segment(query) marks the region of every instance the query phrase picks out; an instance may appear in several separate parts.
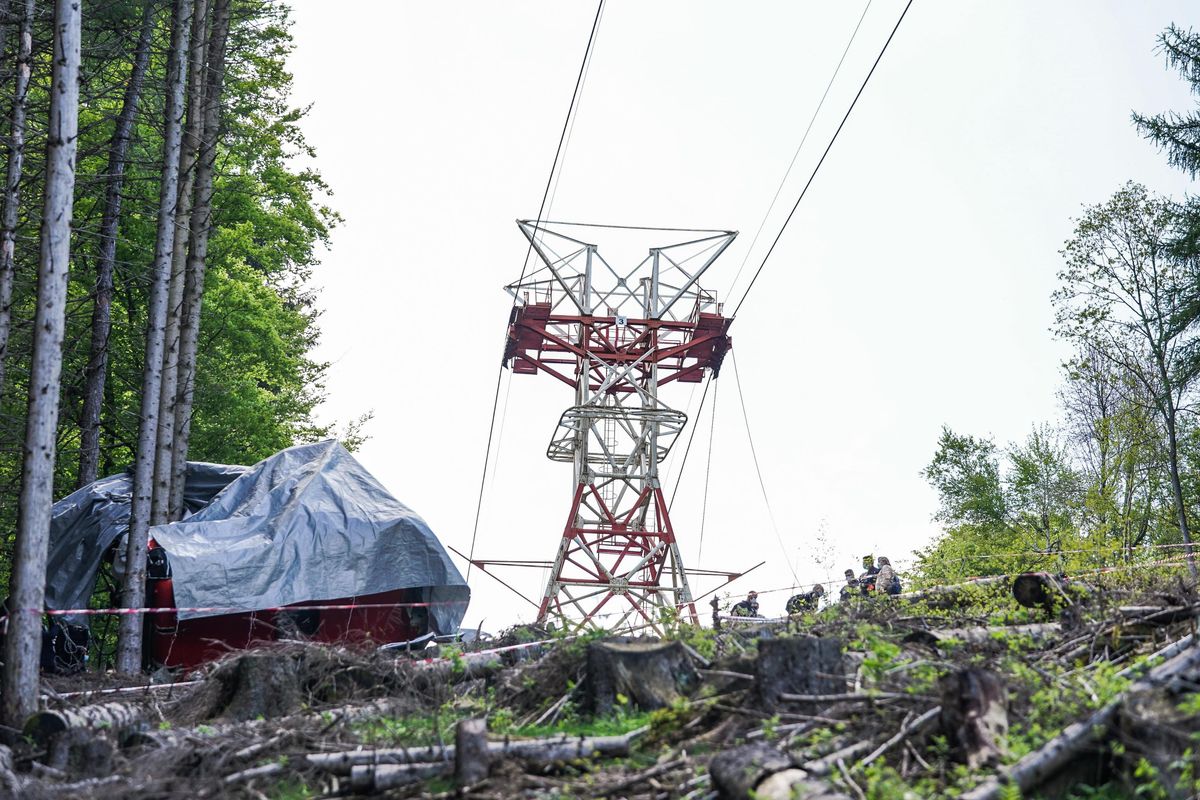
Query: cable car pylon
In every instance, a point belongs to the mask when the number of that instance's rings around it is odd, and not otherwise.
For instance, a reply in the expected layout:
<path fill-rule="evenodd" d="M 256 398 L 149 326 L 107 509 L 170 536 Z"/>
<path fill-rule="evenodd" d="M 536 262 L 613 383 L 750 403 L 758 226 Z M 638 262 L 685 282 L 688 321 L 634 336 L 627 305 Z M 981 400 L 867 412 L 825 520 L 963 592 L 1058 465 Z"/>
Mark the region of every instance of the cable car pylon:
<path fill-rule="evenodd" d="M 687 414 L 668 405 L 660 392 L 671 383 L 697 383 L 718 372 L 732 342 L 728 332 L 730 323 L 715 295 L 701 287 L 699 279 L 738 235 L 731 231 L 697 231 L 684 240 L 652 247 L 636 266 L 612 266 L 597 246 L 561 231 L 564 224 L 522 220 L 517 223 L 543 266 L 505 289 L 515 297 L 503 362 L 517 375 L 545 374 L 574 389 L 574 403 L 562 413 L 547 449 L 547 458 L 574 465 L 573 496 L 538 611 L 539 623 L 555 617 L 571 627 L 596 626 L 600 615 L 620 617 L 613 628 L 628 622 L 658 627 L 673 614 L 698 623 L 694 599 L 660 481 L 659 468 L 687 422 Z"/>

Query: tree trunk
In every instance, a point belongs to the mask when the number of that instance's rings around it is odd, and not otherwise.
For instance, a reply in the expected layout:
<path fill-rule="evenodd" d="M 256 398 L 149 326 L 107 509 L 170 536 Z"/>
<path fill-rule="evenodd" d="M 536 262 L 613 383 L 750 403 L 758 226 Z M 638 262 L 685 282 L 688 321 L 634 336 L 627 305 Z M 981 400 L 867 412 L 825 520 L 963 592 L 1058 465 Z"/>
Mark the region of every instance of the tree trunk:
<path fill-rule="evenodd" d="M 229 0 L 215 0 L 210 26 L 204 94 L 202 133 L 199 157 L 196 168 L 194 200 L 189 222 L 189 244 L 180 335 L 178 397 L 175 408 L 173 466 L 173 507 L 182 508 L 182 495 L 190 437 L 196 373 L 196 361 L 211 215 L 213 176 L 219 132 L 221 100 L 229 22 Z"/>
<path fill-rule="evenodd" d="M 100 440 L 100 419 L 106 380 L 113 286 L 113 275 L 128 149 L 149 61 L 150 47 L 156 19 L 156 3 L 147 0 L 122 108 L 117 118 L 109 148 L 105 202 L 99 234 L 100 250 L 97 258 L 95 295 L 91 325 L 91 337 L 81 424 L 81 440 L 77 487 L 81 488 L 95 481 L 98 475 Z"/>
<path fill-rule="evenodd" d="M 81 15 L 79 0 L 56 0 L 54 14 L 55 36 L 49 124 L 47 134 L 45 194 L 40 236 L 40 255 L 27 418 L 16 542 L 13 557 L 8 628 L 5 644 L 2 701 L 3 722 L 17 728 L 37 707 L 38 673 L 51 507 L 53 500 L 59 394 L 68 281 L 79 106 Z"/>
<path fill-rule="evenodd" d="M 146 552 L 150 517 L 163 355 L 167 292 L 174 234 L 186 65 L 190 32 L 190 0 L 175 0 L 172 15 L 171 45 L 168 58 L 163 161 L 154 262 L 151 268 L 151 287 L 148 300 L 147 329 L 137 451 L 136 455 L 123 591 L 123 605 L 128 608 L 139 608 L 144 604 Z M 143 620 L 140 614 L 131 614 L 120 617 L 118 633 L 117 670 L 126 674 L 138 673 L 141 667 Z"/>
<path fill-rule="evenodd" d="M 1176 410 L 1169 392 L 1169 383 L 1168 387 L 1165 419 L 1168 436 L 1168 454 L 1169 470 L 1178 523 L 1184 541 L 1188 566 L 1192 579 L 1196 580 L 1198 576 L 1184 501 L 1179 471 L 1179 460 L 1176 424 Z"/>
<path fill-rule="evenodd" d="M 32 37 L 32 26 L 35 9 L 34 0 L 25 0 L 18 35 L 18 48 L 11 115 L 7 165 L 3 203 L 3 215 L 0 221 L 0 391 L 4 386 L 8 346 L 11 329 L 11 314 L 15 261 L 16 228 L 18 223 L 19 198 L 24 158 L 27 97 L 31 71 Z"/>
<path fill-rule="evenodd" d="M 151 714 L 152 708 L 144 703 L 132 703 L 116 701 L 36 713 L 28 718 L 22 728 L 25 735 L 30 737 L 39 747 L 45 747 L 52 738 L 68 730 L 75 729 L 111 730 L 116 731 L 134 726 Z"/>
<path fill-rule="evenodd" d="M 187 123 L 182 137 L 179 168 L 179 187 L 168 297 L 162 384 L 161 388 L 151 520 L 153 525 L 176 520 L 182 517 L 182 484 L 178 493 L 174 489 L 175 410 L 177 401 L 180 335 L 190 217 L 195 180 L 196 161 L 203 129 L 204 62 L 207 40 L 208 0 L 194 0 L 188 72 L 187 107 Z"/>

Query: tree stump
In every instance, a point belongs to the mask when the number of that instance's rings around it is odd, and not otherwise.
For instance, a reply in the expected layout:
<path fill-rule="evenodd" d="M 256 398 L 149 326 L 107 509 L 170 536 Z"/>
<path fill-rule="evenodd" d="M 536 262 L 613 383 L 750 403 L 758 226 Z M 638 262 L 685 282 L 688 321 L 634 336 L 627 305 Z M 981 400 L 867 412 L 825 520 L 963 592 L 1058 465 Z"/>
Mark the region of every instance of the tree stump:
<path fill-rule="evenodd" d="M 939 684 L 942 699 L 940 719 L 941 727 L 951 747 L 952 756 L 972 769 L 998 763 L 1004 755 L 1003 744 L 1008 729 L 1006 688 L 1000 678 L 993 673 L 972 668 L 944 675 Z"/>
<path fill-rule="evenodd" d="M 221 690 L 216 709 L 210 715 L 241 721 L 263 718 L 269 719 L 293 713 L 301 706 L 302 700 L 297 662 L 285 654 L 261 653 L 245 653 L 226 669 L 218 670 L 214 676 L 220 681 Z"/>
<path fill-rule="evenodd" d="M 588 646 L 586 672 L 593 712 L 604 714 L 611 710 L 619 695 L 629 698 L 636 707 L 643 710 L 652 710 L 669 706 L 699 685 L 699 676 L 686 651 L 679 642 L 643 641 L 611 639 L 593 643 Z"/>
<path fill-rule="evenodd" d="M 760 640 L 755 669 L 755 680 L 759 696 L 765 707 L 772 708 L 779 704 L 781 694 L 827 695 L 845 692 L 847 684 L 843 667 L 842 643 L 836 639 L 808 636 Z"/>
<path fill-rule="evenodd" d="M 477 784 L 488 777 L 489 769 L 489 753 L 486 732 L 486 718 L 477 718 L 459 721 L 456 727 L 455 780 L 461 788 Z"/>
<path fill-rule="evenodd" d="M 46 765 L 75 777 L 91 778 L 112 775 L 115 746 L 109 738 L 85 728 L 73 728 L 53 737 L 50 743 L 48 755 L 45 761 Z"/>

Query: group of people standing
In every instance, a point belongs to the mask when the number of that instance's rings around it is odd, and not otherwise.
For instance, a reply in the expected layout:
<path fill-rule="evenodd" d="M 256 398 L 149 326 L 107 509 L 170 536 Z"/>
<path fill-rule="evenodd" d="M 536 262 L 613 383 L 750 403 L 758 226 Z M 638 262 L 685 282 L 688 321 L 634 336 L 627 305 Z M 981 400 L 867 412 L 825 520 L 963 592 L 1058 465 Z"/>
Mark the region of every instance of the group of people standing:
<path fill-rule="evenodd" d="M 840 599 L 844 601 L 855 597 L 876 594 L 898 595 L 902 590 L 900 579 L 887 557 L 880 557 L 877 562 L 873 555 L 868 554 L 862 559 L 863 572 L 857 577 L 852 569 L 845 570 L 846 581 L 840 591 Z M 823 584 L 815 584 L 810 591 L 789 597 L 785 607 L 788 615 L 817 610 L 821 597 L 826 594 Z M 730 612 L 731 616 L 752 617 L 759 616 L 758 592 L 750 591 L 746 598 L 733 606 Z"/>

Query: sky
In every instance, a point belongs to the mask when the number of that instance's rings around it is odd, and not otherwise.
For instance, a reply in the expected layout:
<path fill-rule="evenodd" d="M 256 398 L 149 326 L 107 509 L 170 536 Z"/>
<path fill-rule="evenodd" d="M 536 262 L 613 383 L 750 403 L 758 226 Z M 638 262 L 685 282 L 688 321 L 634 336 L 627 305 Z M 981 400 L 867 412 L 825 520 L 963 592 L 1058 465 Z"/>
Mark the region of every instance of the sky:
<path fill-rule="evenodd" d="M 1200 27 L 1200 7 L 1188 2 L 916 0 L 732 326 L 737 378 L 727 364 L 697 419 L 698 392 L 678 385 L 664 398 L 700 425 L 671 516 L 688 566 L 732 571 L 767 563 L 721 592 L 761 591 L 764 614 L 780 613 L 792 586 L 832 581 L 868 551 L 903 564 L 938 536 L 937 497 L 921 478 L 943 425 L 1007 445 L 1058 419 L 1065 346 L 1053 338 L 1051 296 L 1073 218 L 1132 179 L 1177 198 L 1197 188 L 1132 128 L 1129 113 L 1189 108 L 1197 101 L 1156 50 L 1155 36 L 1169 24 Z M 556 550 L 572 494 L 571 466 L 546 460 L 545 448 L 572 391 L 548 377 L 502 374 L 492 459 L 483 465 L 510 301 L 501 287 L 519 277 L 527 246 L 514 221 L 537 215 L 597 5 L 563 0 L 455 3 L 294 0 L 294 103 L 311 107 L 302 126 L 343 219 L 313 281 L 321 290 L 321 358 L 331 362 L 322 419 L 339 423 L 373 411 L 358 458 L 449 545 L 470 552 L 482 477 L 483 497 L 474 549 L 477 558 L 549 560 Z M 904 7 L 902 0 L 832 3 L 608 0 L 546 218 L 578 222 L 735 230 L 741 234 L 701 281 L 729 302 L 739 299 Z M 525 601 L 474 568 L 466 624 L 494 631 L 536 615 Z M 783 178 L 864 7 L 867 13 L 788 179 Z M 528 597 L 541 597 L 545 571 L 508 568 L 498 574 Z M 663 483 L 672 488 L 681 466 L 673 455 Z M 761 468 L 766 499 L 756 476 L 751 440 Z M 703 579 L 692 586 L 697 595 L 717 585 Z"/>

